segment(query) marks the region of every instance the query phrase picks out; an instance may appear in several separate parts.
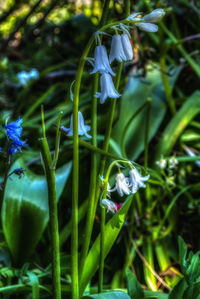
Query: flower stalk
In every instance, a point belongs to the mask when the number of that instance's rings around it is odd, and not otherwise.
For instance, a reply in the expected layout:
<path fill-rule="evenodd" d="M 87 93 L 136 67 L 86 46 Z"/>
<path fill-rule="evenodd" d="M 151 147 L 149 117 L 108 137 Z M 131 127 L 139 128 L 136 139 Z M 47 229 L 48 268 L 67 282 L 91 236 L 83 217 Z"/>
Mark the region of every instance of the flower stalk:
<path fill-rule="evenodd" d="M 61 273 L 60 268 L 60 262 L 59 241 L 58 218 L 57 208 L 56 193 L 55 169 L 56 167 L 52 168 L 52 159 L 48 144 L 46 137 L 45 128 L 44 117 L 43 106 L 41 110 L 42 120 L 43 138 L 40 139 L 42 156 L 45 172 L 47 183 L 48 190 L 49 212 L 50 221 L 51 239 L 52 261 L 52 270 L 53 290 L 53 294 L 52 299 L 61 299 L 61 284 L 60 277 Z"/>

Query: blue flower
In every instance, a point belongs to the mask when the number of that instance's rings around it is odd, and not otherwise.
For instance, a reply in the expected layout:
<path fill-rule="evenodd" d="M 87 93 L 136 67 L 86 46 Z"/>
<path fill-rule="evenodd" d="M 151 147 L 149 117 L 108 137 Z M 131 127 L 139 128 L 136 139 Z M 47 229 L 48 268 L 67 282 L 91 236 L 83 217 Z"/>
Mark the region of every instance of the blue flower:
<path fill-rule="evenodd" d="M 86 132 L 90 130 L 90 126 L 84 124 L 84 119 L 82 114 L 79 110 L 78 115 L 78 135 L 83 136 L 84 134 L 87 138 L 91 138 L 91 136 Z M 73 136 L 73 113 L 71 116 L 70 124 L 70 128 L 65 128 L 63 125 L 61 128 L 62 131 L 68 134 L 65 135 L 69 136 Z"/>
<path fill-rule="evenodd" d="M 8 150 L 10 155 L 14 155 L 17 151 L 21 151 L 22 146 L 25 146 L 26 144 L 26 142 L 24 141 L 22 141 L 18 139 L 17 141 L 17 139 L 13 141 L 10 145 Z"/>
<path fill-rule="evenodd" d="M 101 93 L 97 92 L 96 95 L 97 98 L 100 98 L 100 103 L 103 104 L 108 97 L 111 98 L 116 98 L 120 97 L 120 95 L 116 90 L 113 83 L 112 78 L 109 74 L 105 73 L 103 73 L 100 80 L 101 88 Z"/>
<path fill-rule="evenodd" d="M 104 73 L 109 73 L 113 76 L 115 76 L 115 75 L 111 68 L 109 63 L 107 54 L 105 46 L 101 45 L 100 46 L 96 46 L 94 56 L 94 68 L 91 74 L 93 74 L 97 72 Z"/>
<path fill-rule="evenodd" d="M 13 122 L 12 122 L 9 124 L 7 124 L 7 120 L 5 125 L 6 133 L 7 137 L 12 140 L 14 141 L 19 139 L 21 135 L 22 131 L 22 129 L 21 125 L 23 121 L 24 120 L 19 117 L 17 121 Z"/>
<path fill-rule="evenodd" d="M 38 79 L 39 77 L 39 73 L 37 69 L 32 69 L 29 73 L 25 71 L 23 71 L 17 74 L 18 79 L 21 85 L 25 86 L 28 82 L 29 81 L 32 79 Z"/>

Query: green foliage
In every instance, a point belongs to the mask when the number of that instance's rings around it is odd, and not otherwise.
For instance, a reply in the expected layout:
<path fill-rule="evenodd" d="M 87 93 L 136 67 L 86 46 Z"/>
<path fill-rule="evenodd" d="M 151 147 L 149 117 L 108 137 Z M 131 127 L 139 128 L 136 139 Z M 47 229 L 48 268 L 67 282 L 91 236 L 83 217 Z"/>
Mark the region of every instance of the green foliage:
<path fill-rule="evenodd" d="M 22 264 L 33 252 L 45 229 L 49 219 L 49 214 L 47 189 L 45 177 L 36 175 L 27 169 L 22 160 L 18 160 L 11 166 L 10 172 L 17 168 L 22 167 L 25 169 L 25 174 L 20 180 L 16 175 L 12 175 L 12 178 L 7 181 L 2 210 L 2 219 L 3 229 L 7 243 L 12 255 L 15 264 Z M 61 195 L 64 187 L 71 170 L 71 163 L 68 163 L 59 169 L 56 174 L 57 194 L 57 200 Z"/>
<path fill-rule="evenodd" d="M 182 238 L 179 236 L 178 240 L 179 244 L 179 259 L 181 268 L 183 275 L 184 276 L 174 288 L 170 294 L 168 299 L 176 299 L 174 298 L 183 299 L 197 299 L 199 298 L 200 290 L 200 257 L 200 252 L 196 252 L 195 255 L 191 250 L 188 255 L 187 248 L 187 247 Z"/>
<path fill-rule="evenodd" d="M 109 292 L 97 294 L 88 296 L 84 296 L 83 298 L 87 299 L 91 298 L 92 299 L 130 299 L 130 298 L 126 293 L 119 291 L 111 291 L 113 292 Z"/>
<path fill-rule="evenodd" d="M 105 242 L 104 255 L 106 259 L 106 257 L 111 249 L 124 223 L 127 214 L 131 204 L 133 197 L 131 194 L 124 203 L 122 207 L 108 222 L 105 226 Z M 86 259 L 81 277 L 80 288 L 80 293 L 83 293 L 84 290 L 87 285 L 98 268 L 99 264 L 100 252 L 100 234 L 95 241 L 91 249 L 90 250 Z"/>
<path fill-rule="evenodd" d="M 131 299 L 140 299 L 144 298 L 144 291 L 139 283 L 136 278 L 136 277 L 130 269 L 127 269 L 126 271 L 127 287 L 129 296 L 130 294 Z"/>

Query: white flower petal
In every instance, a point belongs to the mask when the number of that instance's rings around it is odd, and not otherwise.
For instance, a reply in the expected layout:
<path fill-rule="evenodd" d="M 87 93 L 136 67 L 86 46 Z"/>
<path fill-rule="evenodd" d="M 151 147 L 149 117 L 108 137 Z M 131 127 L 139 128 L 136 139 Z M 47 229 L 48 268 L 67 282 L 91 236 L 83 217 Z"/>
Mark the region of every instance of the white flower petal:
<path fill-rule="evenodd" d="M 158 21 L 165 15 L 165 11 L 161 8 L 159 8 L 154 10 L 149 14 L 145 15 L 142 19 L 142 21 L 147 22 L 151 22 L 149 23 L 153 22 L 153 23 Z"/>
<path fill-rule="evenodd" d="M 96 46 L 94 56 L 94 67 L 93 71 L 89 74 L 93 74 L 97 72 L 104 73 L 109 73 L 114 76 L 116 76 L 115 75 L 111 68 L 109 63 L 107 54 L 105 46 L 101 45 L 100 46 Z"/>
<path fill-rule="evenodd" d="M 157 32 L 158 30 L 158 26 L 156 24 L 146 23 L 141 22 L 139 23 L 134 24 L 141 30 L 149 32 Z"/>
<path fill-rule="evenodd" d="M 100 82 L 101 88 L 101 93 L 97 93 L 96 96 L 99 97 L 100 97 L 100 103 L 103 104 L 108 97 L 111 98 L 116 98 L 120 97 L 120 95 L 116 90 L 113 83 L 112 78 L 108 73 L 103 73 L 101 76 Z"/>
<path fill-rule="evenodd" d="M 119 62 L 124 61 L 126 61 L 126 55 L 125 57 L 123 46 L 122 47 L 121 35 L 117 34 L 112 37 L 111 48 L 109 58 L 109 62 L 112 63 L 115 59 Z"/>
<path fill-rule="evenodd" d="M 127 34 L 122 34 L 121 37 L 122 44 L 124 51 L 125 57 L 126 55 L 126 60 L 132 60 L 133 58 L 133 51 L 131 43 L 129 38 Z"/>

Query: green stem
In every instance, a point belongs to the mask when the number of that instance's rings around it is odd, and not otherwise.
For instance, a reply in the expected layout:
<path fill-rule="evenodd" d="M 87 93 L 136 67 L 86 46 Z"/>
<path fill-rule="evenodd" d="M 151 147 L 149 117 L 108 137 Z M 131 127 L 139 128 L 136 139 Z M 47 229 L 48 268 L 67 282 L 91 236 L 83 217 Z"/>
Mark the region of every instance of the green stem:
<path fill-rule="evenodd" d="M 145 148 L 144 153 L 144 164 L 145 172 L 147 172 L 148 162 L 148 144 L 149 138 L 150 122 L 151 114 L 152 104 L 152 100 L 153 99 L 149 98 L 147 100 L 148 105 L 147 112 L 146 124 L 145 133 L 144 148 Z"/>
<path fill-rule="evenodd" d="M 93 211 L 95 199 L 96 190 L 97 174 L 97 156 L 96 151 L 92 151 L 91 156 L 91 162 L 90 189 L 88 203 L 88 211 L 86 221 L 85 236 L 81 255 L 80 268 L 80 277 L 82 272 L 82 271 L 84 264 L 88 251 L 89 248 L 92 231 L 94 219 L 93 216 Z M 95 73 L 94 79 L 93 90 L 93 94 L 91 110 L 91 126 L 92 142 L 92 146 L 96 147 L 97 143 L 97 99 L 95 96 L 96 93 L 98 88 L 98 83 L 99 75 Z"/>
<path fill-rule="evenodd" d="M 169 106 L 172 116 L 175 115 L 176 111 L 176 108 L 174 100 L 172 96 L 172 90 L 169 83 L 168 76 L 166 73 L 166 65 L 165 56 L 162 56 L 160 60 L 161 75 L 164 88 L 166 96 Z"/>
<path fill-rule="evenodd" d="M 127 158 L 125 146 L 125 141 L 126 135 L 130 125 L 137 115 L 145 108 L 148 103 L 149 102 L 145 102 L 142 106 L 138 108 L 138 109 L 133 115 L 128 122 L 124 129 L 121 142 L 122 153 L 123 157 Z"/>
<path fill-rule="evenodd" d="M 55 169 L 51 169 L 52 161 L 51 155 L 47 141 L 45 132 L 45 128 L 43 110 L 42 111 L 42 120 L 43 134 L 43 138 L 40 140 L 41 144 L 41 148 L 42 156 L 44 164 L 46 178 L 47 182 L 48 190 L 49 212 L 50 222 L 51 237 L 52 257 L 52 268 L 53 290 L 53 299 L 61 299 L 61 289 L 60 274 L 61 276 L 60 267 L 60 262 L 59 241 L 59 237 L 58 220 L 57 211 L 56 190 L 55 173 Z"/>
<path fill-rule="evenodd" d="M 127 18 L 130 14 L 130 0 L 125 0 L 125 18 Z"/>
<path fill-rule="evenodd" d="M 100 243 L 100 259 L 99 274 L 98 291 L 98 293 L 101 293 L 103 289 L 103 281 L 104 263 L 104 247 L 105 229 L 105 219 L 106 209 L 103 207 L 101 207 L 101 226 Z"/>

